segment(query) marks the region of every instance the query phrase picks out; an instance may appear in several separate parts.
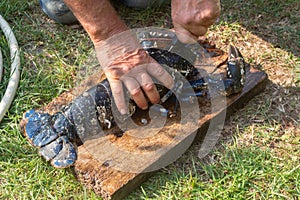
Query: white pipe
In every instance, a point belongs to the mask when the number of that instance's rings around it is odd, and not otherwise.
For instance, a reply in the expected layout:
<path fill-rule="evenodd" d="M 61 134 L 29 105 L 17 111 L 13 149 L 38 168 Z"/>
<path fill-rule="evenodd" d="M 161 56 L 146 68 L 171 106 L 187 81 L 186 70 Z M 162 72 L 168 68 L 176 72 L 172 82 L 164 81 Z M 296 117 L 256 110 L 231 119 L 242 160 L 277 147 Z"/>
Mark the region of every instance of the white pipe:
<path fill-rule="evenodd" d="M 0 121 L 2 120 L 6 112 L 10 106 L 14 98 L 18 85 L 20 77 L 20 54 L 17 41 L 9 25 L 0 14 L 0 27 L 2 30 L 5 36 L 9 46 L 10 50 L 10 56 L 12 61 L 10 73 L 10 78 L 4 95 L 0 103 Z"/>
<path fill-rule="evenodd" d="M 2 60 L 3 56 L 2 58 L 2 52 L 0 47 L 0 82 L 1 84 L 3 70 L 3 58 Z"/>

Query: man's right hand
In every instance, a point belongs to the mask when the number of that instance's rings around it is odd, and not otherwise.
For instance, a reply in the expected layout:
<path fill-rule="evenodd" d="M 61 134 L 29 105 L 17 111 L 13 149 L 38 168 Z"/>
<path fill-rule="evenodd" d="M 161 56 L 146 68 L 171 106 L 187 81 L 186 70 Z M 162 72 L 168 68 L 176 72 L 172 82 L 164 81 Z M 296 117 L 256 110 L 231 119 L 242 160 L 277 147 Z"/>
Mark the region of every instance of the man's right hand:
<path fill-rule="evenodd" d="M 126 87 L 135 103 L 142 109 L 148 109 L 148 98 L 151 103 L 155 104 L 159 102 L 160 97 L 152 78 L 153 77 L 158 80 L 161 84 L 170 89 L 173 87 L 173 80 L 167 71 L 145 52 L 138 43 L 137 40 L 130 31 L 125 31 L 127 32 L 117 34 L 110 38 L 95 45 L 95 47 L 98 59 L 110 84 L 114 100 L 117 107 L 121 114 L 126 114 L 128 110 L 125 99 L 123 85 Z"/>

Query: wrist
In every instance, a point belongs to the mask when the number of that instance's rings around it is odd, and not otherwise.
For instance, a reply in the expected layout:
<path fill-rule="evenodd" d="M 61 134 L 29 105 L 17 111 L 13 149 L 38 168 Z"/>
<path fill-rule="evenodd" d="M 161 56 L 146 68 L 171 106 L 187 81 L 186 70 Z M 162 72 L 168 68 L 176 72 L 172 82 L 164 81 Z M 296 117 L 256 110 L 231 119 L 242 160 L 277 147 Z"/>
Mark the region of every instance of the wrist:
<path fill-rule="evenodd" d="M 122 22 L 117 23 L 117 22 L 113 24 L 115 25 L 109 26 L 103 26 L 101 27 L 96 25 L 92 25 L 95 27 L 90 27 L 88 33 L 95 47 L 97 46 L 101 46 L 111 44 L 116 44 L 117 42 L 118 41 L 113 41 L 113 39 L 119 39 L 121 34 L 127 31 L 128 31 L 128 27 Z"/>

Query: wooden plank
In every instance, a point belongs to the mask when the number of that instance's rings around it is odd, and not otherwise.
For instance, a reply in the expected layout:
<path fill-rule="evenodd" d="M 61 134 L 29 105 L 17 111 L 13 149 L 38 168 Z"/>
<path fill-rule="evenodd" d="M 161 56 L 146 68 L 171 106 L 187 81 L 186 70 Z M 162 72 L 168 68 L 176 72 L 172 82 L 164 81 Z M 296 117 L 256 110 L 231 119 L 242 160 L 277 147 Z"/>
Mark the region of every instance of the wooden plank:
<path fill-rule="evenodd" d="M 130 152 L 130 153 L 142 156 L 158 146 L 166 145 L 168 138 L 172 138 L 176 137 L 176 131 L 178 131 L 178 119 L 172 119 L 172 122 L 167 122 L 164 128 L 160 130 L 160 134 L 157 134 L 153 137 L 142 139 L 139 138 L 135 140 L 128 132 L 122 138 L 117 138 L 112 135 L 107 135 L 105 139 L 102 137 L 88 142 L 88 144 L 83 145 L 78 148 L 78 159 L 75 165 L 75 171 L 79 180 L 89 188 L 93 189 L 96 193 L 106 199 L 121 199 L 125 197 L 151 175 L 153 171 L 147 169 L 151 168 L 155 169 L 155 165 L 162 166 L 162 160 L 166 160 L 173 156 L 178 156 L 176 152 L 186 148 L 185 145 L 189 145 L 191 141 L 198 141 L 202 139 L 207 131 L 210 122 L 224 114 L 228 116 L 233 112 L 247 103 L 252 98 L 259 93 L 265 88 L 267 77 L 265 73 L 252 68 L 247 73 L 247 77 L 246 84 L 241 94 L 239 94 L 226 98 L 227 102 L 225 107 L 216 108 L 214 113 L 204 113 L 199 120 L 200 126 L 197 133 L 197 137 L 195 137 L 195 132 L 189 132 L 189 134 L 182 136 L 179 141 L 166 151 L 158 155 L 151 155 L 154 157 L 147 158 L 148 166 L 143 166 L 145 173 L 141 172 L 135 173 L 134 170 L 128 172 L 116 169 L 114 166 L 109 165 L 119 158 L 117 157 L 122 157 L 118 151 L 106 153 L 95 159 L 94 155 L 102 152 L 106 152 L 110 148 L 105 144 L 109 143 L 113 144 Z M 121 169 L 133 168 L 136 165 L 140 166 L 132 160 L 123 160 L 123 165 L 128 165 Z M 99 153 L 95 153 L 93 149 L 93 145 L 97 147 Z M 147 148 L 141 149 L 146 142 Z M 188 128 L 190 124 L 188 124 L 182 128 Z M 206 105 L 205 105 L 200 106 L 203 110 Z M 107 162 L 103 162 L 103 159 L 107 159 Z M 90 153 L 90 149 L 92 149 L 93 153 Z"/>

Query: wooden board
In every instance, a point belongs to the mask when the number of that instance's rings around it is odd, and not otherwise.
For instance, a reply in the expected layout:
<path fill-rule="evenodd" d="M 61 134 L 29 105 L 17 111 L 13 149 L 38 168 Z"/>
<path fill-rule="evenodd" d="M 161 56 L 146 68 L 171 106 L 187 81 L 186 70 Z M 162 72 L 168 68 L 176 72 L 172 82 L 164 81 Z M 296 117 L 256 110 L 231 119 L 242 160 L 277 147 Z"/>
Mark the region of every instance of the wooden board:
<path fill-rule="evenodd" d="M 117 137 L 115 133 L 120 130 L 117 128 L 113 128 L 96 137 L 86 138 L 84 144 L 78 147 L 78 158 L 74 166 L 74 170 L 78 180 L 101 196 L 105 199 L 115 199 L 119 200 L 125 197 L 136 188 L 140 186 L 151 174 L 174 161 L 182 155 L 189 147 L 194 142 L 206 140 L 214 140 L 214 134 L 210 135 L 207 133 L 213 133 L 212 127 L 222 126 L 224 122 L 225 118 L 244 105 L 252 98 L 259 93 L 265 88 L 267 77 L 265 73 L 251 67 L 247 72 L 246 79 L 246 83 L 243 91 L 239 94 L 228 97 L 219 97 L 212 101 L 207 98 L 198 98 L 198 103 L 197 107 L 180 105 L 179 112 L 183 107 L 188 110 L 179 113 L 176 117 L 170 118 L 158 117 L 149 119 L 148 112 L 139 111 L 133 116 L 133 120 L 139 127 L 136 129 L 128 129 L 121 137 Z M 62 106 L 67 104 L 84 91 L 94 85 L 103 78 L 102 73 L 95 73 L 95 75 L 86 80 L 84 83 L 59 96 L 41 110 L 52 114 L 60 110 Z M 221 64 L 225 62 L 227 57 L 221 52 L 214 62 Z M 209 150 L 214 143 L 206 143 L 202 146 L 203 151 Z M 149 120 L 146 126 L 141 123 L 142 118 Z M 26 120 L 22 120 L 21 127 L 26 126 Z M 199 115 L 195 115 L 196 111 L 199 111 Z M 171 106 L 174 104 L 168 104 L 164 106 Z"/>
<path fill-rule="evenodd" d="M 121 199 L 125 197 L 136 188 L 152 174 L 152 172 L 138 173 L 126 172 L 114 169 L 115 168 L 109 166 L 109 164 L 97 161 L 100 159 L 94 159 L 88 150 L 83 145 L 78 148 L 78 159 L 75 165 L 75 171 L 79 180 L 89 188 L 94 190 L 99 195 L 106 199 Z M 200 125 L 197 133 L 197 137 L 193 134 L 187 135 L 180 140 L 172 149 L 160 155 L 159 159 L 157 158 L 150 159 L 149 166 L 154 165 L 157 163 L 161 163 L 161 160 L 166 159 L 175 151 L 179 148 L 178 146 L 186 144 L 190 144 L 188 140 L 198 141 L 202 139 L 203 140 L 204 135 L 209 127 L 209 123 L 214 119 L 218 118 L 226 112 L 226 116 L 228 116 L 238 109 L 245 105 L 249 100 L 259 93 L 264 90 L 267 81 L 267 75 L 263 72 L 251 68 L 247 74 L 247 78 L 246 84 L 241 94 L 236 95 L 226 98 L 227 102 L 225 107 L 217 108 L 217 111 L 212 113 L 207 113 L 201 116 L 199 120 Z M 130 138 L 124 134 L 124 137 L 112 139 L 113 135 L 108 135 L 109 139 L 105 140 L 123 147 L 128 145 Z M 155 136 L 154 142 L 149 142 L 149 150 L 152 144 L 157 146 L 157 144 L 166 139 L 164 134 L 159 134 Z M 172 125 L 167 124 L 166 130 L 160 130 L 165 131 L 170 134 L 178 129 L 178 124 L 176 122 Z M 140 152 L 139 147 L 141 145 L 131 145 L 129 150 L 138 152 L 142 156 L 144 152 Z M 98 143 L 99 152 L 107 152 L 107 146 L 103 145 L 103 141 Z M 133 167 L 138 164 L 131 161 L 124 160 L 125 164 Z M 109 155 L 106 159 L 111 162 L 113 162 L 113 156 Z M 95 140 L 93 143 L 97 143 Z"/>

